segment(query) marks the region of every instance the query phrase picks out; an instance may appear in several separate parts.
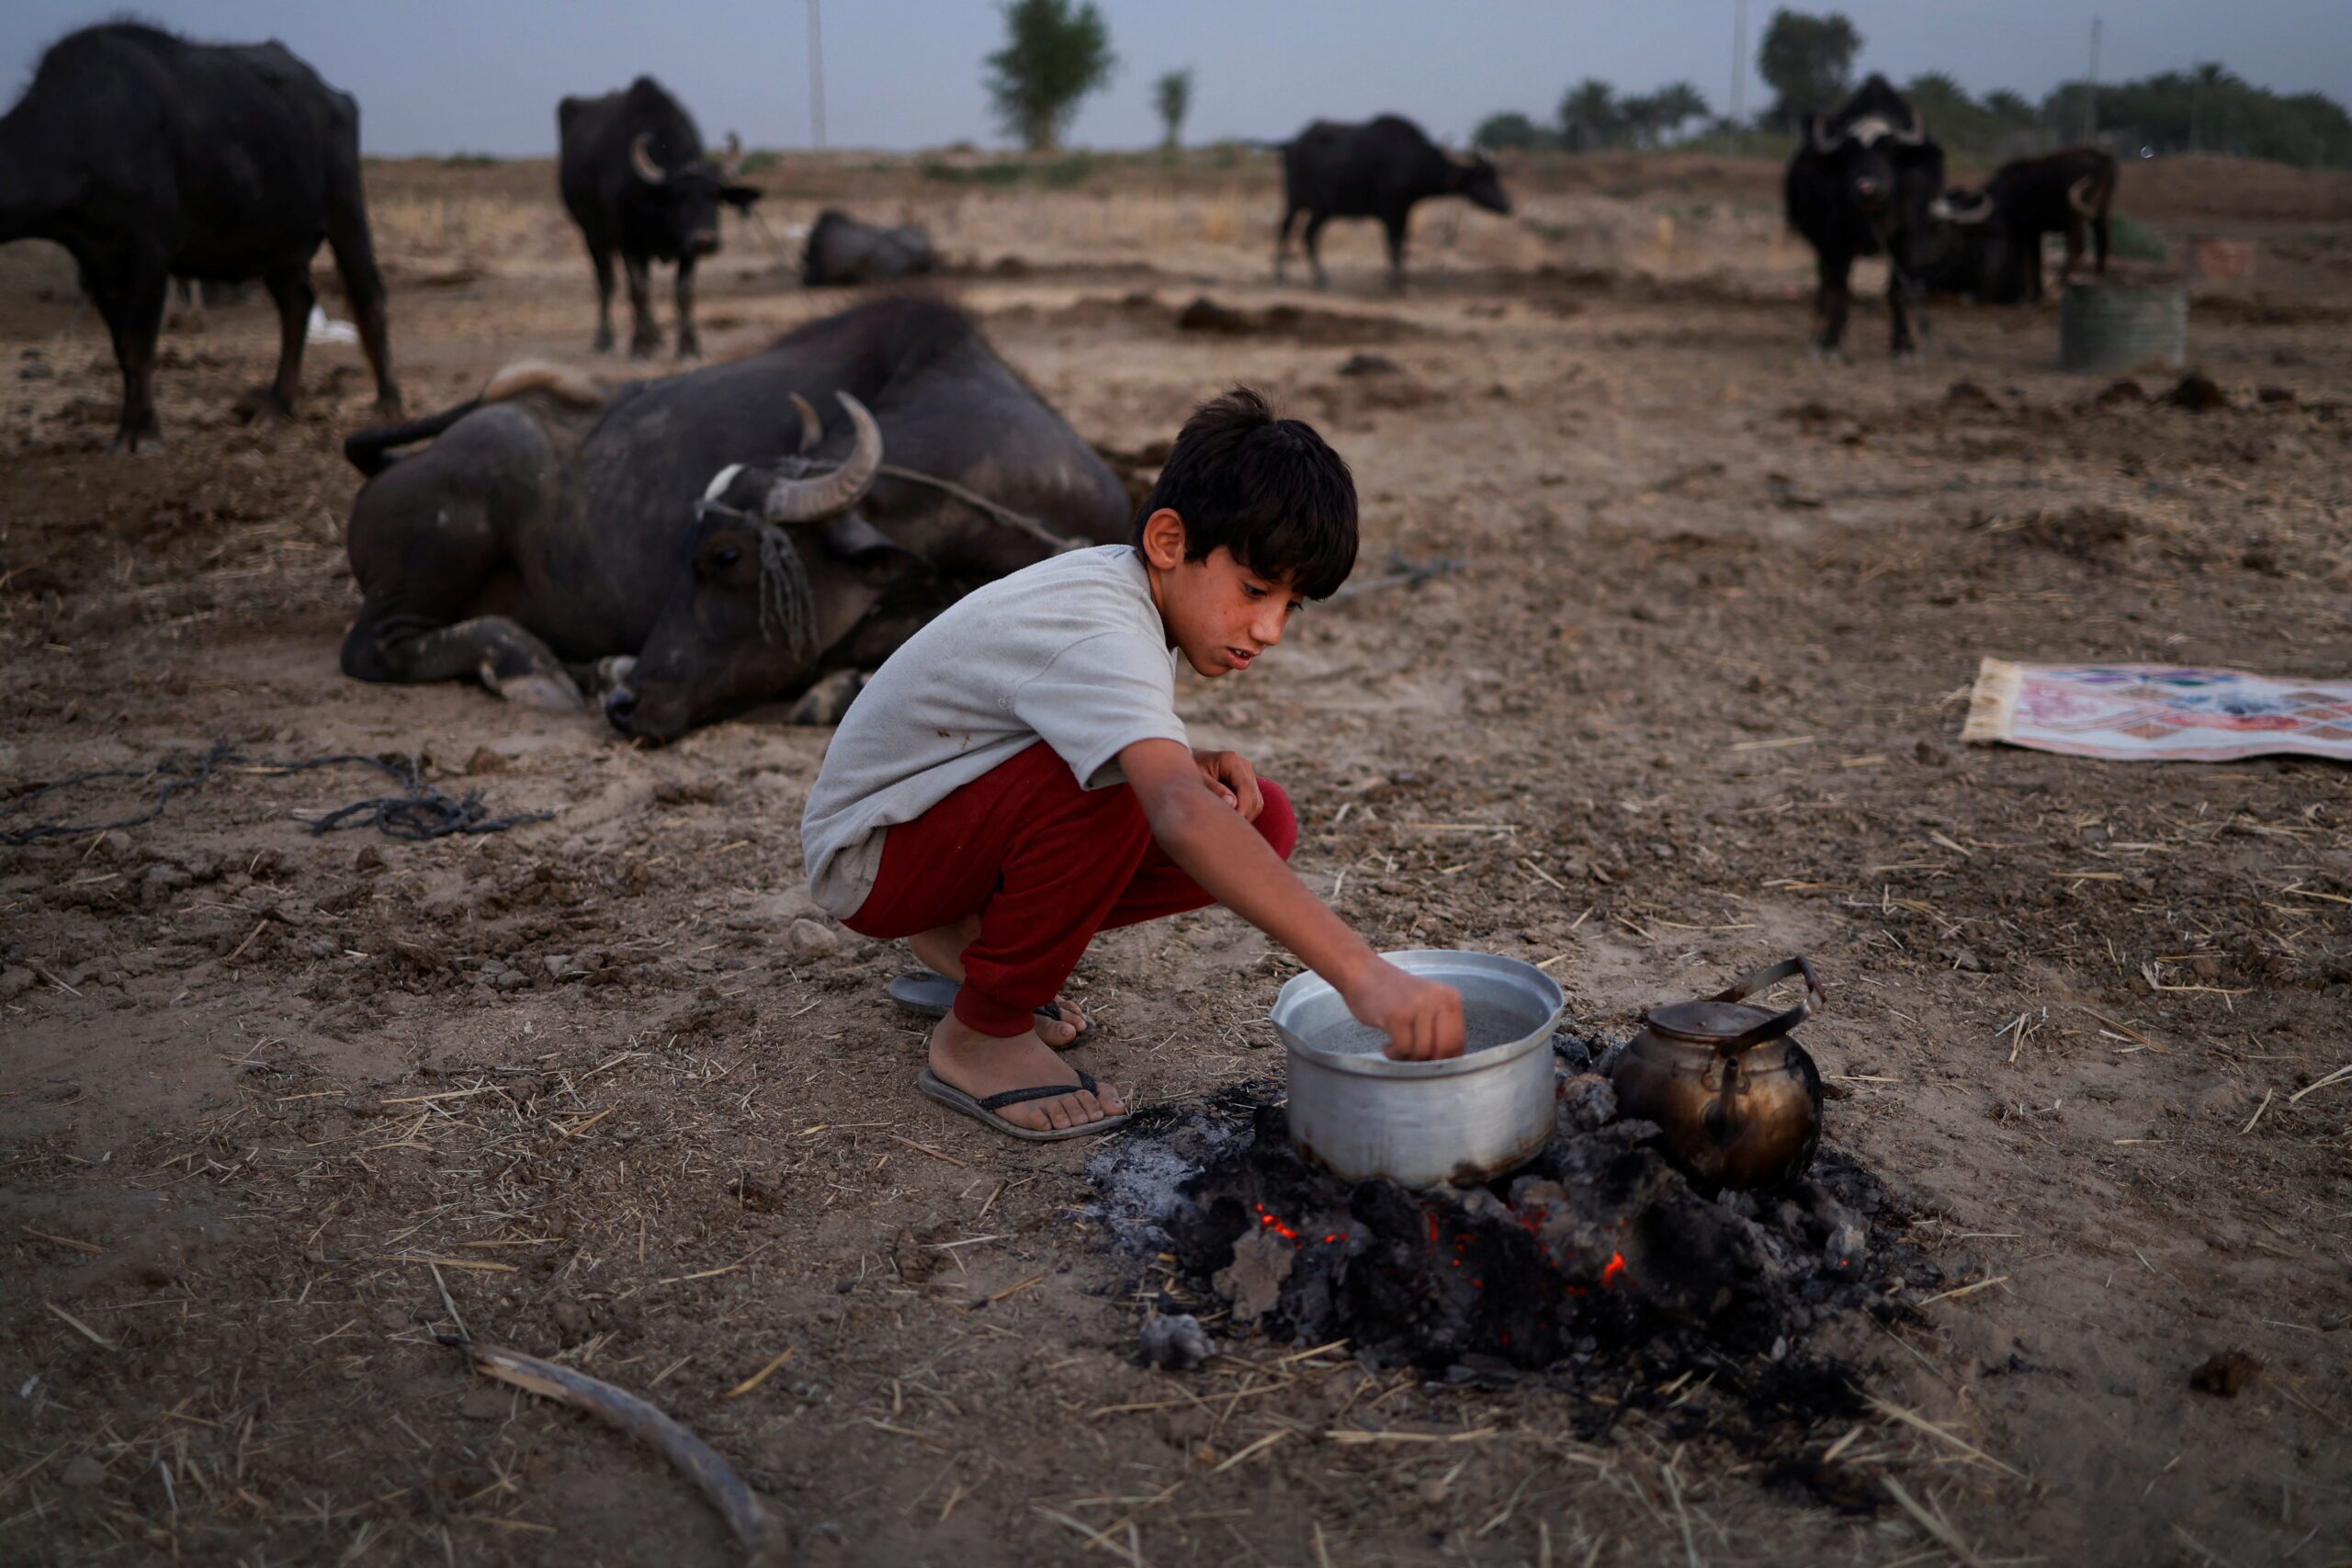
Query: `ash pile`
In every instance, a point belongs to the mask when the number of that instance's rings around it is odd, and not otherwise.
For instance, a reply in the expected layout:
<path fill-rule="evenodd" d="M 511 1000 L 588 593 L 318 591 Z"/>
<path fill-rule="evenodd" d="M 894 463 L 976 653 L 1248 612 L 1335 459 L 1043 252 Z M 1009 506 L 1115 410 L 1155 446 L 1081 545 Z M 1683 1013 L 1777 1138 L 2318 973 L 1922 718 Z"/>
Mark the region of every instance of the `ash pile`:
<path fill-rule="evenodd" d="M 1716 1372 L 1756 1396 L 1843 1404 L 1840 1369 L 1804 1351 L 1810 1332 L 1857 1309 L 1892 1319 L 1940 1283 L 1940 1269 L 1900 1234 L 1905 1216 L 1873 1176 L 1842 1153 L 1823 1153 L 1805 1176 L 1770 1191 L 1702 1194 L 1655 1148 L 1656 1125 L 1617 1117 L 1606 1080 L 1582 1074 L 1562 1081 L 1560 1125 L 1534 1161 L 1487 1186 L 1410 1189 L 1380 1179 L 1348 1184 L 1300 1160 L 1273 1095 L 1239 1093 L 1117 1140 L 1091 1162 L 1101 1216 L 1120 1246 L 1160 1268 L 1159 1314 L 1195 1314 L 1216 1334 L 1317 1345 L 1342 1339 L 1374 1364 L 1421 1366 L 1447 1381 L 1498 1385 L 1536 1376 L 1574 1388 L 1657 1389 L 1695 1371 Z"/>

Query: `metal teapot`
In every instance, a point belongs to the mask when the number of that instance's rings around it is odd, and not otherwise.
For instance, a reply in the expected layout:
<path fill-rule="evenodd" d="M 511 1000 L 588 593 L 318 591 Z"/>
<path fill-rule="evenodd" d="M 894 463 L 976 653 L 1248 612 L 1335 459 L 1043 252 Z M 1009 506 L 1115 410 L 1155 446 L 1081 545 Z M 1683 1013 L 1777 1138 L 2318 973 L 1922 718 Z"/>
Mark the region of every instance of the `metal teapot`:
<path fill-rule="evenodd" d="M 1816 1066 L 1790 1032 L 1826 999 L 1809 959 L 1796 956 L 1752 973 L 1713 998 L 1660 1007 L 1645 1014 L 1645 1026 L 1623 1051 L 1610 1074 L 1622 1115 L 1656 1122 L 1663 1130 L 1662 1151 L 1702 1190 L 1766 1188 L 1791 1179 L 1808 1168 L 1818 1143 L 1823 1090 Z M 1802 975 L 1809 994 L 1784 1013 L 1742 1004 L 1745 998 L 1787 977 Z"/>

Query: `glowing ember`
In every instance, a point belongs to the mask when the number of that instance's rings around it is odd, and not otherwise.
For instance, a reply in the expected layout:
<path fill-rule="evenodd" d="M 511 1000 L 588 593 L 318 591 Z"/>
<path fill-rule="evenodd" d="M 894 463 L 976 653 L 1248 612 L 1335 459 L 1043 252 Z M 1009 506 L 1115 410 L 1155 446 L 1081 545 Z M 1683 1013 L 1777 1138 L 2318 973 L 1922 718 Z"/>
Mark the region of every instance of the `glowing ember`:
<path fill-rule="evenodd" d="M 1154 1322 L 1194 1313 L 1223 1338 L 1318 1346 L 1342 1341 L 1369 1365 L 1418 1365 L 1443 1381 L 1493 1388 L 1527 1378 L 1572 1394 L 1568 1422 L 1593 1438 L 1631 1410 L 1668 1411 L 1677 1436 L 1703 1427 L 1730 1436 L 1763 1472 L 1847 1507 L 1877 1497 L 1823 1455 L 1856 1421 L 1860 1374 L 1806 1348 L 1812 1328 L 1854 1308 L 1892 1318 L 1941 1282 L 1874 1179 L 1840 1153 L 1823 1153 L 1807 1178 L 1770 1193 L 1701 1197 L 1653 1148 L 1649 1123 L 1580 1122 L 1559 1132 L 1525 1169 L 1488 1185 L 1408 1190 L 1382 1180 L 1346 1184 L 1299 1160 L 1278 1109 L 1240 1093 L 1207 1110 L 1144 1120 L 1096 1153 L 1088 1168 L 1102 1197 L 1094 1213 L 1155 1292 Z"/>
<path fill-rule="evenodd" d="M 1305 1344 L 1344 1338 L 1377 1361 L 1448 1368 L 1466 1357 L 1525 1369 L 1558 1367 L 1666 1341 L 1714 1354 L 1773 1358 L 1786 1353 L 1815 1322 L 1855 1305 L 1894 1311 L 1907 1284 L 1929 1288 L 1936 1272 L 1909 1246 L 1867 1222 L 1884 1203 L 1877 1186 L 1849 1161 L 1825 1155 L 1814 1178 L 1769 1195 L 1700 1196 L 1651 1146 L 1648 1123 L 1609 1122 L 1592 1131 L 1562 1131 L 1523 1171 L 1488 1186 L 1412 1190 L 1380 1180 L 1349 1185 L 1302 1163 L 1290 1147 L 1279 1109 L 1258 1105 L 1249 1124 L 1195 1112 L 1215 1136 L 1182 1120 L 1158 1136 L 1210 1151 L 1136 1248 L 1171 1256 L 1177 1267 L 1162 1311 L 1228 1309 L 1230 1331 Z M 1097 1158 L 1110 1213 L 1121 1208 L 1111 1167 L 1120 1157 L 1156 1171 L 1163 1156 L 1151 1146 Z M 1281 1248 L 1280 1267 L 1253 1247 L 1246 1269 L 1235 1267 L 1245 1235 Z M 1244 1301 L 1213 1281 L 1254 1280 Z"/>

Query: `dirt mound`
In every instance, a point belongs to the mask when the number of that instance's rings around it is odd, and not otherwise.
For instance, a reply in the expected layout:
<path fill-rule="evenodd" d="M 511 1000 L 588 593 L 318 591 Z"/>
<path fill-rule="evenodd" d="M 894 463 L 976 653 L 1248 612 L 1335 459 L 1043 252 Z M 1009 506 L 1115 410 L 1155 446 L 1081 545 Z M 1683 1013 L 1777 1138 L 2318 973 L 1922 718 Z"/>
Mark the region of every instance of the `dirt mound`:
<path fill-rule="evenodd" d="M 1202 295 L 1178 311 L 1174 324 L 1180 332 L 1234 337 L 1272 336 L 1320 344 L 1394 342 L 1418 334 L 1413 325 L 1391 317 L 1363 315 L 1284 303 L 1256 310 L 1227 306 Z"/>
<path fill-rule="evenodd" d="M 2261 294 L 2247 298 L 2226 294 L 2199 292 L 2193 299 L 2192 316 L 2200 322 L 2224 321 L 2254 326 L 2278 326 L 2341 323 L 2352 320 L 2352 307 L 2324 303 L 2279 300 Z"/>
<path fill-rule="evenodd" d="M 2352 171 L 2303 169 L 2271 162 L 2200 153 L 2122 161 L 2116 202 L 2117 209 L 2147 220 L 2187 226 L 2229 221 L 2341 222 L 2352 220 Z"/>

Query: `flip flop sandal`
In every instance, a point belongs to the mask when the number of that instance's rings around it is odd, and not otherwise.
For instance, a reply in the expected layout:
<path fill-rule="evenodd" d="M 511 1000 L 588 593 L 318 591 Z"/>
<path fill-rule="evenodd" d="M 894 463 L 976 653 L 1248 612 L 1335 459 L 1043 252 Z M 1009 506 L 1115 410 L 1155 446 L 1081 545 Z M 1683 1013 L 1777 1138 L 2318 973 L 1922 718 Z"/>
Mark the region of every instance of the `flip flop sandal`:
<path fill-rule="evenodd" d="M 926 1066 L 918 1075 L 918 1089 L 924 1095 L 1008 1136 L 1028 1142 L 1050 1142 L 1106 1134 L 1127 1124 L 1133 1113 L 1122 1113 L 1068 1128 L 1037 1130 L 1022 1126 L 996 1114 L 998 1108 L 1007 1105 L 1058 1097 L 1081 1089 L 1092 1093 L 1098 1086 L 1089 1073 L 1078 1072 L 1078 1083 L 1019 1089 L 979 1099 L 946 1083 Z"/>
<path fill-rule="evenodd" d="M 898 1005 L 920 1015 L 940 1019 L 951 1012 L 961 986 L 956 981 L 934 972 L 927 971 L 896 976 L 887 986 L 888 996 Z M 1087 1042 L 1093 1032 L 1091 1021 L 1069 1041 L 1050 1048 L 1067 1052 Z M 1036 1016 L 1059 1021 L 1063 1016 L 1058 1003 L 1049 1002 L 1035 1010 Z"/>

